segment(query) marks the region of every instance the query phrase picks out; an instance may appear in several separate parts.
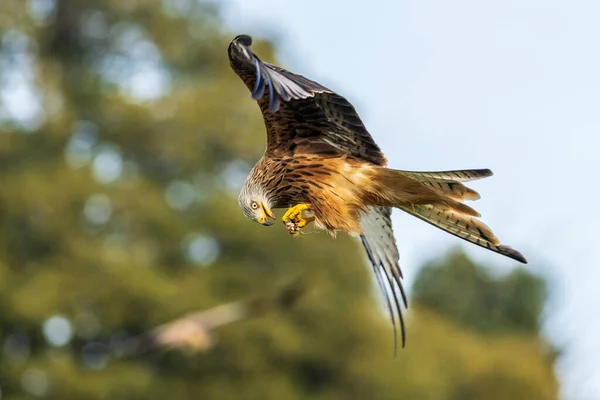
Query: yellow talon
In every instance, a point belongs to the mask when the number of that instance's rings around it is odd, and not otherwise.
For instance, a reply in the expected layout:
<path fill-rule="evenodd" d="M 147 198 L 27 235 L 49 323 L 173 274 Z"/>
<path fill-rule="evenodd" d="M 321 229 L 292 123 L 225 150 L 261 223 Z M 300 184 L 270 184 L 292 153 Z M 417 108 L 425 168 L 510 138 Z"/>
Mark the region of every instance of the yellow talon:
<path fill-rule="evenodd" d="M 301 217 L 302 211 L 309 210 L 309 205 L 302 203 L 290 208 L 289 208 L 286 212 L 282 217 L 282 221 L 285 223 L 290 222 L 294 222 L 298 223 L 298 221 L 302 219 L 302 215 Z"/>
<path fill-rule="evenodd" d="M 311 208 L 308 204 L 299 204 L 295 206 L 288 209 L 282 218 L 283 223 L 285 224 L 289 232 L 294 235 L 298 234 L 300 229 L 304 227 L 314 220 L 316 218 L 312 217 L 302 218 L 302 212 Z"/>
<path fill-rule="evenodd" d="M 306 218 L 300 218 L 297 223 L 297 226 L 299 229 L 304 227 L 315 220 L 315 218 L 313 217 L 308 217 Z"/>

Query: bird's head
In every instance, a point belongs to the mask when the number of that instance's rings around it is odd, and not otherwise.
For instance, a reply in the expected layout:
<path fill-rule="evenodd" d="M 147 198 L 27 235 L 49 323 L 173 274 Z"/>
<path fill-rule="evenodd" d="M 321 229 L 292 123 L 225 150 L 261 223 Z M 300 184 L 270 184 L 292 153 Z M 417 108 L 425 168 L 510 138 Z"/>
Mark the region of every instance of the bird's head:
<path fill-rule="evenodd" d="M 271 210 L 271 202 L 262 189 L 247 182 L 247 183 L 241 191 L 238 198 L 239 204 L 245 216 L 265 226 L 272 226 L 276 217 Z"/>
<path fill-rule="evenodd" d="M 232 41 L 229 46 L 228 51 L 229 58 L 231 66 L 235 69 L 239 69 L 246 65 L 249 66 L 254 66 L 255 56 L 250 49 L 252 42 L 252 38 L 247 35 L 237 35 Z"/>

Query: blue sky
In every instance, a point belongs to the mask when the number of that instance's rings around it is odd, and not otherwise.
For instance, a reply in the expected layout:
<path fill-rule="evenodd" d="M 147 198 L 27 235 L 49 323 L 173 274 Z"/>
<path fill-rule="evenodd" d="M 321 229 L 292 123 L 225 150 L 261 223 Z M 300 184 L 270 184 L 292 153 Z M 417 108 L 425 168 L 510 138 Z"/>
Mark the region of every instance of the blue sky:
<path fill-rule="evenodd" d="M 530 261 L 529 268 L 550 278 L 553 297 L 547 311 L 547 335 L 566 350 L 557 367 L 564 398 L 580 400 L 600 398 L 600 314 L 600 249 L 594 229 L 600 227 L 598 172 L 600 168 L 600 26 L 600 2 L 589 0 L 560 1 L 554 0 L 487 1 L 467 0 L 418 0 L 353 2 L 340 0 L 295 2 L 276 0 L 225 0 L 224 18 L 233 33 L 246 33 L 278 41 L 278 55 L 281 65 L 318 81 L 349 98 L 388 157 L 391 168 L 431 170 L 490 167 L 496 175 L 473 185 L 483 196 L 475 205 L 502 241 L 524 252 Z M 452 245 L 462 245 L 475 259 L 493 264 L 500 271 L 514 267 L 514 262 L 464 243 L 410 216 L 395 212 L 394 221 L 403 268 L 410 284 L 420 262 Z"/>

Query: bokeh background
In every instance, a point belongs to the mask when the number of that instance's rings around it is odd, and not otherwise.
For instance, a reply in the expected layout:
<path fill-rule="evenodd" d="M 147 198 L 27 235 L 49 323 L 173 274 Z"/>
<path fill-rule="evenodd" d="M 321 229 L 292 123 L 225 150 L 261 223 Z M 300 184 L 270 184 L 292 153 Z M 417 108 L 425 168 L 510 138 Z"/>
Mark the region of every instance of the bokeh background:
<path fill-rule="evenodd" d="M 600 93 L 600 60 L 597 51 L 599 5 L 591 1 L 394 1 L 374 0 L 364 4 L 342 1 L 283 2 L 272 0 L 2 0 L 0 8 L 0 399 L 269 399 L 410 398 L 435 399 L 600 399 L 600 321 L 597 313 L 600 254 L 592 233 L 600 222 L 599 210 L 595 205 Z M 264 149 L 264 130 L 259 112 L 245 87 L 229 69 L 226 50 L 231 37 L 246 32 L 257 38 L 254 50 L 262 57 L 317 80 L 346 96 L 356 107 L 394 168 L 429 170 L 490 167 L 497 175 L 474 185 L 484 198 L 476 205 L 502 240 L 525 253 L 531 262 L 526 268 L 460 241 L 398 211 L 393 216 L 409 293 L 408 346 L 394 358 L 391 328 L 359 243 L 343 235 L 335 240 L 317 231 L 293 240 L 280 225 L 267 229 L 244 219 L 235 199 L 246 173 Z M 215 348 L 192 357 L 177 350 L 124 360 L 110 353 L 110 342 L 143 331 L 185 313 L 264 293 L 300 274 L 311 286 L 293 309 L 262 316 L 221 329 Z"/>

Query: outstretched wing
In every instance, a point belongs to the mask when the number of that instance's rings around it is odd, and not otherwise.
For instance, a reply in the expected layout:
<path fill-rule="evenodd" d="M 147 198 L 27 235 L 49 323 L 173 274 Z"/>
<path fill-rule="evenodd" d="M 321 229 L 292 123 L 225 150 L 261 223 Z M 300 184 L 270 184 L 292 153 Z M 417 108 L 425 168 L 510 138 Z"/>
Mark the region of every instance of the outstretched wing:
<path fill-rule="evenodd" d="M 369 133 L 352 105 L 343 97 L 318 83 L 299 75 L 260 60 L 249 48 L 252 42 L 249 36 L 241 35 L 234 39 L 229 48 L 230 64 L 252 92 L 252 97 L 257 100 L 263 114 L 267 131 L 267 151 L 304 152 L 335 156 L 350 155 L 378 165 L 384 165 L 387 161 Z"/>
<path fill-rule="evenodd" d="M 361 223 L 363 230 L 361 240 L 385 299 L 386 303 L 394 329 L 395 349 L 397 349 L 397 334 L 396 315 L 401 332 L 402 348 L 406 345 L 406 331 L 399 296 L 399 294 L 406 309 L 407 305 L 407 298 L 401 282 L 402 276 L 399 264 L 399 254 L 392 229 L 391 214 L 391 208 L 381 207 L 370 207 L 367 213 L 362 216 Z M 391 292 L 391 299 L 389 293 L 388 288 Z"/>

